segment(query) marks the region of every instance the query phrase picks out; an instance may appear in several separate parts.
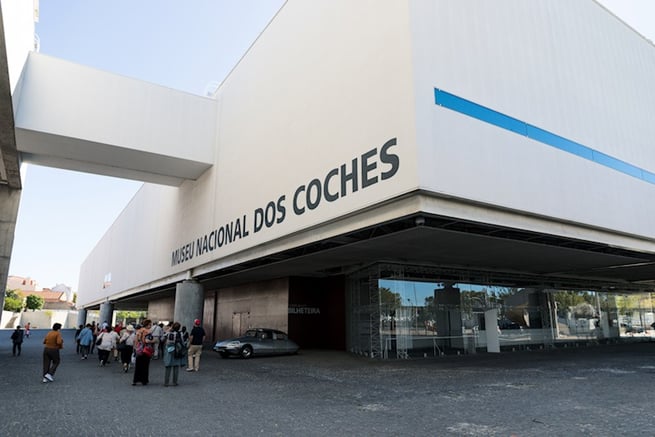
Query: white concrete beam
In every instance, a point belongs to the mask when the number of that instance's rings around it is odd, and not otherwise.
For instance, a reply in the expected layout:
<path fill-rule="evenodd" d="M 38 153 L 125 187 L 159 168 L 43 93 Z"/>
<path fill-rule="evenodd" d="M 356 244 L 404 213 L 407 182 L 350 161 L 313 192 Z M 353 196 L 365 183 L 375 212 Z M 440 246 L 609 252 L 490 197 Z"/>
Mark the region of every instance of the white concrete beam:
<path fill-rule="evenodd" d="M 16 143 L 24 161 L 47 166 L 169 185 L 178 186 L 186 179 L 196 179 L 213 164 L 217 101 L 79 65 L 37 53 L 31 53 L 26 64 L 16 107 Z"/>

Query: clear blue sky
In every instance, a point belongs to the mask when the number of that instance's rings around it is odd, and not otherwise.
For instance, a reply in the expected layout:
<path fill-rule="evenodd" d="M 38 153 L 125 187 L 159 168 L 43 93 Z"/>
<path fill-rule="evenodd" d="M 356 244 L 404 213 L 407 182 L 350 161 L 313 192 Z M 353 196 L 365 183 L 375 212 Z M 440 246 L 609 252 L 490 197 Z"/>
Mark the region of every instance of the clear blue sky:
<path fill-rule="evenodd" d="M 127 76 L 202 95 L 210 81 L 220 81 L 225 77 L 284 2 L 280 0 L 196 0 L 190 1 L 156 0 L 113 0 L 109 1 L 69 0 L 40 0 L 40 20 L 36 29 L 41 41 L 42 53 Z M 51 287 L 59 283 L 71 286 L 76 292 L 80 265 L 141 185 L 141 183 L 28 165 L 24 185 L 9 275 L 32 277 L 43 287 Z M 605 6 L 652 41 L 655 41 L 655 0 L 601 0 Z"/>

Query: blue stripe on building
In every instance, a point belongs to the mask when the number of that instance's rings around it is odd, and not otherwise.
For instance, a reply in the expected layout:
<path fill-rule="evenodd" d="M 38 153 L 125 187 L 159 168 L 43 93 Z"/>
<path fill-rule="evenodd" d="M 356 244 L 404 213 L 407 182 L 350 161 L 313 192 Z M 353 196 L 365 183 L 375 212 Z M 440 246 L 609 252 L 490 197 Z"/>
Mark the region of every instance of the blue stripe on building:
<path fill-rule="evenodd" d="M 494 110 L 439 89 L 434 88 L 435 102 L 438 105 L 504 129 L 527 137 L 531 139 L 591 161 L 624 174 L 640 179 L 651 184 L 655 184 L 655 174 L 616 158 L 581 144 Z"/>

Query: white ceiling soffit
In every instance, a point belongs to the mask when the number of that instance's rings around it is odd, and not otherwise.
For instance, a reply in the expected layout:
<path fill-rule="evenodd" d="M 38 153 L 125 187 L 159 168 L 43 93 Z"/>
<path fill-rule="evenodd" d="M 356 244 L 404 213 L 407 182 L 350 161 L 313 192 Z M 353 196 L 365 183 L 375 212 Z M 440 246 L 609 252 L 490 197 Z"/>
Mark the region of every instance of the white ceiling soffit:
<path fill-rule="evenodd" d="M 15 96 L 16 118 L 16 143 L 24 161 L 46 166 L 175 186 L 179 186 L 185 180 L 195 180 L 212 165 L 216 124 L 216 100 L 206 98 L 79 65 L 37 53 L 31 53 L 24 71 L 19 95 Z"/>

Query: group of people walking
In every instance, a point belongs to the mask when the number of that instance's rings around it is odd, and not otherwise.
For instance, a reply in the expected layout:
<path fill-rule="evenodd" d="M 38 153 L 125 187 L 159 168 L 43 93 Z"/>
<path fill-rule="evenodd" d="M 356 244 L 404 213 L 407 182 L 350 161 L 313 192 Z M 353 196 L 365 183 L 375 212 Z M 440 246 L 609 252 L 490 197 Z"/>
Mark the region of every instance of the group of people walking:
<path fill-rule="evenodd" d="M 162 334 L 157 338 L 158 329 L 154 328 L 151 320 L 144 320 L 143 325 L 136 333 L 134 345 L 135 355 L 135 367 L 132 385 L 139 383 L 146 386 L 149 382 L 149 367 L 151 359 L 155 357 L 158 349 L 163 356 L 165 371 L 164 386 L 178 386 L 179 368 L 187 364 L 187 371 L 199 371 L 202 344 L 206 335 L 200 320 L 196 319 L 190 335 L 184 326 L 177 322 L 170 323 L 167 328 L 162 330 Z M 153 352 L 148 352 L 149 347 Z"/>
<path fill-rule="evenodd" d="M 186 371 L 199 371 L 203 344 L 206 335 L 199 319 L 194 320 L 194 325 L 190 333 L 178 322 L 169 323 L 166 327 L 153 324 L 151 320 L 145 319 L 140 326 L 127 325 L 124 329 L 120 323 L 113 328 L 106 323 L 98 326 L 95 322 L 79 327 L 74 338 L 77 344 L 76 353 L 81 356 L 81 360 L 87 360 L 97 346 L 99 366 L 104 367 L 110 363 L 112 356 L 115 362 L 120 358 L 125 374 L 134 366 L 132 385 L 149 385 L 149 369 L 151 360 L 162 356 L 165 369 L 164 386 L 178 386 L 180 367 L 186 366 Z M 54 382 L 54 376 L 60 363 L 60 351 L 65 345 L 60 331 L 63 326 L 56 322 L 44 338 L 42 383 Z M 12 332 L 13 352 L 14 356 L 20 356 L 22 341 L 30 335 L 19 326 Z"/>
<path fill-rule="evenodd" d="M 43 355 L 43 363 L 42 382 L 45 383 L 54 381 L 54 375 L 60 362 L 60 356 L 59 352 L 63 347 L 63 339 L 60 332 L 62 325 L 59 323 L 55 323 L 51 331 L 46 334 L 43 341 L 44 346 Z M 10 338 L 12 342 L 12 355 L 16 357 L 20 356 L 22 351 L 22 342 L 30 337 L 31 324 L 28 322 L 23 329 L 20 325 L 17 325 Z"/>
<path fill-rule="evenodd" d="M 99 364 L 102 367 L 106 366 L 111 360 L 118 361 L 119 357 L 125 372 L 129 370 L 132 356 L 135 334 L 135 328 L 131 324 L 124 328 L 119 324 L 112 328 L 106 324 L 98 327 L 93 323 L 88 324 L 84 327 L 80 326 L 76 335 L 77 347 L 77 353 L 82 355 L 81 359 L 84 360 L 88 359 L 88 355 L 93 353 L 94 347 L 97 347 Z"/>
<path fill-rule="evenodd" d="M 82 355 L 82 360 L 86 360 L 97 346 L 99 366 L 104 367 L 109 363 L 112 357 L 116 361 L 120 358 L 123 367 L 123 371 L 127 373 L 133 364 L 134 370 L 132 385 L 142 384 L 146 386 L 149 382 L 149 369 L 151 360 L 162 357 L 165 368 L 165 386 L 178 385 L 179 371 L 180 367 L 187 365 L 187 371 L 198 371 L 202 352 L 202 345 L 206 335 L 199 319 L 195 319 L 193 328 L 190 334 L 179 322 L 170 323 L 166 326 L 153 324 L 151 320 L 145 319 L 140 326 L 129 325 L 124 328 L 119 324 L 113 328 L 105 323 L 99 326 L 94 323 L 81 326 L 76 335 L 76 341 L 78 345 L 77 353 Z"/>

